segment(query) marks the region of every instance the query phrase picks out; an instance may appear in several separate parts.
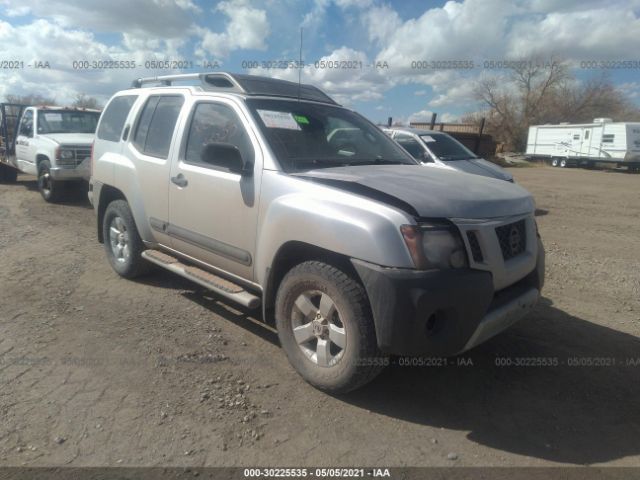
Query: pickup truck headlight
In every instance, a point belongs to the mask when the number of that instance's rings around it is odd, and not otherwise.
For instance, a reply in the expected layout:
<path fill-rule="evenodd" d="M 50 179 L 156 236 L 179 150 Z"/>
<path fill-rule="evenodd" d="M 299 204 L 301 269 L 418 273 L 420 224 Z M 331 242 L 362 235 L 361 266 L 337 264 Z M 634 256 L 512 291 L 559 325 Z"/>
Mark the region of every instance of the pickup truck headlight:
<path fill-rule="evenodd" d="M 412 257 L 416 268 L 420 270 L 461 268 L 469 266 L 463 242 L 456 228 L 451 224 L 435 224 L 401 225 L 401 232 Z"/>
<path fill-rule="evenodd" d="M 72 159 L 74 158 L 74 154 L 73 150 L 70 150 L 60 149 L 58 153 L 58 158 L 61 159 Z"/>

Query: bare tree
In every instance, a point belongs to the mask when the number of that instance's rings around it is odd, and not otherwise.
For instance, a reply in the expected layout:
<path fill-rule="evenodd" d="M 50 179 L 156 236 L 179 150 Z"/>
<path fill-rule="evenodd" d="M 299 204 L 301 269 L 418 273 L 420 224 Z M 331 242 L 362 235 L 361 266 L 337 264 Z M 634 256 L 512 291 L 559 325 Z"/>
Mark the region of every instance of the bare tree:
<path fill-rule="evenodd" d="M 30 94 L 26 95 L 6 95 L 5 100 L 6 103 L 10 103 L 28 105 L 45 105 L 52 106 L 56 105 L 55 99 L 50 98 L 37 94 Z"/>
<path fill-rule="evenodd" d="M 494 76 L 481 78 L 476 88 L 476 96 L 488 108 L 487 119 L 487 130 L 497 136 L 498 140 L 507 143 L 510 147 L 518 149 L 525 145 L 528 126 L 539 122 L 545 116 L 548 106 L 553 104 L 555 93 L 568 78 L 567 68 L 565 64 L 553 58 L 547 61 L 537 58 L 521 62 L 515 62 L 506 78 L 502 79 Z"/>
<path fill-rule="evenodd" d="M 567 122 L 590 122 L 596 117 L 610 117 L 620 121 L 636 120 L 640 118 L 640 110 L 616 88 L 605 75 L 585 82 L 579 82 L 569 73 L 567 63 L 552 57 L 548 60 L 535 59 L 525 62 L 517 62 L 505 78 L 486 77 L 479 80 L 476 90 L 476 96 L 486 107 L 486 131 L 509 148 L 520 152 L 525 146 L 529 126 L 537 124 Z"/>
<path fill-rule="evenodd" d="M 96 98 L 90 97 L 83 93 L 76 94 L 75 100 L 72 105 L 72 106 L 80 108 L 97 109 L 102 109 L 101 105 Z"/>

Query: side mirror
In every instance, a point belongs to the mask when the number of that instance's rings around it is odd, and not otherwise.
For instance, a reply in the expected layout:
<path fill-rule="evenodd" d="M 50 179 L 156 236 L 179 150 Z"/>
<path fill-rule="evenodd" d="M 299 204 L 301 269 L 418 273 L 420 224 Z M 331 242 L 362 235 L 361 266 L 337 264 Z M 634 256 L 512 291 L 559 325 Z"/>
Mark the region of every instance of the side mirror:
<path fill-rule="evenodd" d="M 253 164 L 243 160 L 240 150 L 234 145 L 226 143 L 210 143 L 205 145 L 201 153 L 201 160 L 205 163 L 213 166 L 227 169 L 229 172 L 248 176 L 252 174 L 253 170 Z"/>

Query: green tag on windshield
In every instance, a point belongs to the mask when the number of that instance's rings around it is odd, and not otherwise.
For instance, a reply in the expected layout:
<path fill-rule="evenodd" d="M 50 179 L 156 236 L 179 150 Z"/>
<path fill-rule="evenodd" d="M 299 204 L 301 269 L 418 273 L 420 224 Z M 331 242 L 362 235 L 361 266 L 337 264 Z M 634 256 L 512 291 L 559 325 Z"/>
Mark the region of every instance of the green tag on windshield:
<path fill-rule="evenodd" d="M 295 120 L 300 124 L 309 124 L 309 119 L 308 121 L 307 117 L 300 115 L 293 115 Z"/>

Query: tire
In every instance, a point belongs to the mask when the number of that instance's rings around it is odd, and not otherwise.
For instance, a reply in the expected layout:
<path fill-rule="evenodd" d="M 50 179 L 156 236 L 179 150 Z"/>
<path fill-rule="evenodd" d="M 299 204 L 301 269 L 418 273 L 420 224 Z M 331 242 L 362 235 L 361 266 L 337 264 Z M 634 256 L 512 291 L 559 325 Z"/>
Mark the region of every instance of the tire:
<path fill-rule="evenodd" d="M 557 158 L 553 158 L 551 161 L 551 166 L 554 167 L 558 167 L 559 163 L 559 160 Z"/>
<path fill-rule="evenodd" d="M 141 255 L 145 248 L 137 230 L 130 208 L 125 200 L 115 200 L 107 206 L 103 219 L 103 231 L 104 245 L 108 261 L 112 267 L 120 276 L 131 279 L 147 273 L 151 270 L 151 264 L 142 258 Z"/>
<path fill-rule="evenodd" d="M 568 164 L 566 159 L 562 159 L 561 161 L 560 159 L 560 164 L 559 164 L 561 168 L 566 168 Z"/>
<path fill-rule="evenodd" d="M 60 201 L 62 199 L 64 191 L 64 186 L 63 182 L 54 181 L 51 177 L 50 171 L 51 167 L 49 160 L 42 160 L 38 166 L 38 188 L 43 198 L 47 202 L 52 203 Z"/>
<path fill-rule="evenodd" d="M 16 183 L 17 180 L 18 170 L 7 165 L 0 164 L 0 183 L 11 184 Z"/>
<path fill-rule="evenodd" d="M 276 325 L 280 342 L 292 366 L 308 383 L 321 390 L 333 393 L 345 393 L 365 385 L 376 377 L 387 363 L 387 358 L 378 349 L 370 306 L 363 286 L 338 268 L 318 261 L 309 261 L 297 265 L 286 274 L 279 287 L 276 298 Z"/>

